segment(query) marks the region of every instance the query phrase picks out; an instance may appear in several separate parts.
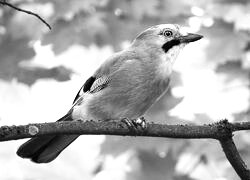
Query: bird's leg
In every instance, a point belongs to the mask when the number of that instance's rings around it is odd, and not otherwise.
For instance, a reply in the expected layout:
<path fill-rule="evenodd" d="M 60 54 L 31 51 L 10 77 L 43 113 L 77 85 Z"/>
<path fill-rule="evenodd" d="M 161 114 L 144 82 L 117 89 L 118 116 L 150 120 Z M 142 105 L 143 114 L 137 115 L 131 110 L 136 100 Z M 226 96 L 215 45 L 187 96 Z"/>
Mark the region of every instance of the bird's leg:
<path fill-rule="evenodd" d="M 144 117 L 142 117 L 135 119 L 123 118 L 122 121 L 123 122 L 130 128 L 131 128 L 137 131 L 138 130 L 142 130 L 146 129 L 146 121 Z"/>

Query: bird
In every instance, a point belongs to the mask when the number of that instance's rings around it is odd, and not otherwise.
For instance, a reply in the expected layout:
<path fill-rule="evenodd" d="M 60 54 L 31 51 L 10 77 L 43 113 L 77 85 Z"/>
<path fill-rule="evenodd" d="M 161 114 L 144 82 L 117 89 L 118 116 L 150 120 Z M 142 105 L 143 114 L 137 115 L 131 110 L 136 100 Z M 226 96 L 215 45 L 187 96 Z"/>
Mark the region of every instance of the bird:
<path fill-rule="evenodd" d="M 104 61 L 91 77 L 88 78 L 78 92 L 69 111 L 61 118 L 57 121 L 94 120 L 118 120 L 123 118 L 136 119 L 140 119 L 149 108 L 167 91 L 170 82 L 173 65 L 178 55 L 187 44 L 202 39 L 202 35 L 187 32 L 185 28 L 177 24 L 161 24 L 152 26 L 138 34 L 128 47 L 120 52 L 116 52 Z M 52 161 L 68 146 L 80 135 L 45 135 L 47 136 L 34 137 L 21 145 L 17 151 L 17 155 L 23 158 L 27 158 L 36 163 L 48 163 Z"/>

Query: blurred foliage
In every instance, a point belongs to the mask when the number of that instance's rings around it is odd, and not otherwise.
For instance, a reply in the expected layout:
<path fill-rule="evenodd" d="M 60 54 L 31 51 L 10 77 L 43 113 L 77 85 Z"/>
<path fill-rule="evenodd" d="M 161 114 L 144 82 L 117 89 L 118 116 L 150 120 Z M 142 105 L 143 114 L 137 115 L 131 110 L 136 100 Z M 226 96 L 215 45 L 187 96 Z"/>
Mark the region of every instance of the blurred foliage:
<path fill-rule="evenodd" d="M 151 179 L 164 180 L 168 179 L 175 180 L 191 180 L 193 179 L 186 175 L 175 174 L 175 168 L 178 159 L 174 156 L 173 157 L 172 151 L 169 151 L 164 157 L 160 157 L 157 153 L 150 151 L 152 152 L 146 151 L 138 151 L 138 158 L 141 163 L 140 170 L 132 173 L 128 174 L 128 179 L 133 180 L 153 180 Z"/>
<path fill-rule="evenodd" d="M 32 61 L 36 55 L 34 44 L 39 39 L 42 45 L 50 45 L 55 55 L 60 55 L 74 45 L 88 47 L 95 45 L 99 47 L 110 46 L 116 51 L 121 50 L 124 42 L 130 41 L 142 30 L 152 25 L 163 23 L 173 23 L 194 26 L 210 41 L 204 51 L 206 58 L 205 66 L 210 66 L 216 74 L 225 76 L 224 84 L 237 80 L 243 82 L 242 86 L 249 88 L 250 70 L 250 2 L 246 0 L 196 0 L 190 1 L 182 0 L 176 1 L 164 0 L 50 0 L 16 0 L 11 3 L 20 7 L 37 13 L 47 21 L 52 27 L 51 31 L 35 17 L 16 11 L 5 6 L 0 6 L 0 80 L 8 81 L 16 80 L 31 87 L 39 79 L 49 78 L 58 81 L 68 81 L 75 70 L 65 66 L 58 66 L 50 68 L 31 66 L 25 66 L 24 62 Z M 135 138 L 107 137 L 105 141 L 101 146 L 101 156 L 118 156 L 132 149 L 136 152 L 132 156 L 140 164 L 130 164 L 132 168 L 137 167 L 136 171 L 132 171 L 127 174 L 127 179 L 149 179 L 188 180 L 194 177 L 200 177 L 204 179 L 210 179 L 222 177 L 236 179 L 235 174 L 230 167 L 224 168 L 226 160 L 223 155 L 221 148 L 213 142 L 207 141 L 179 140 L 172 140 L 148 138 Z M 162 99 L 152 107 L 146 117 L 165 124 L 165 119 L 171 119 L 166 123 L 183 123 L 188 121 L 168 115 L 166 111 L 172 109 L 182 101 L 183 97 L 175 97 L 170 89 Z M 181 156 L 186 154 L 203 158 L 202 163 L 196 165 L 187 172 L 182 174 L 176 172 L 178 162 L 182 160 Z M 245 137 L 249 137 L 249 133 L 237 136 L 241 153 L 250 166 L 249 150 L 250 141 Z M 173 76 L 172 88 L 182 85 L 182 74 L 175 72 Z M 196 123 L 212 122 L 207 114 L 195 114 Z M 246 120 L 250 113 L 250 109 L 235 114 L 236 120 Z M 203 168 L 204 166 L 208 177 L 202 177 L 197 171 Z M 100 172 L 106 169 L 98 166 Z M 218 171 L 216 171 L 216 164 L 219 164 Z"/>
<path fill-rule="evenodd" d="M 211 61 L 215 61 L 216 64 L 233 59 L 237 59 L 241 60 L 244 50 L 248 51 L 249 32 L 250 26 L 245 25 L 247 20 L 250 6 L 246 1 L 216 1 L 210 0 L 208 5 L 208 1 L 185 1 L 183 0 L 175 2 L 168 0 L 150 0 L 146 2 L 142 0 L 122 0 L 118 1 L 114 0 L 87 0 L 83 1 L 75 0 L 71 1 L 53 0 L 46 0 L 42 1 L 34 0 L 30 1 L 22 0 L 18 0 L 15 5 L 37 12 L 53 27 L 51 31 L 35 17 L 15 11 L 14 10 L 4 6 L 0 9 L 1 20 L 0 18 L 1 27 L 0 31 L 1 35 L 0 39 L 1 53 L 1 78 L 8 80 L 20 76 L 14 71 L 19 71 L 18 68 L 24 71 L 26 70 L 19 66 L 19 62 L 32 59 L 35 55 L 34 51 L 30 43 L 35 40 L 40 39 L 43 45 L 51 44 L 55 54 L 60 54 L 74 44 L 79 44 L 85 46 L 89 46 L 93 44 L 100 46 L 111 45 L 116 50 L 121 50 L 121 42 L 126 41 L 130 41 L 142 30 L 151 25 L 162 23 L 172 23 L 187 24 L 187 19 L 193 16 L 190 7 L 197 6 L 204 9 L 206 14 L 202 17 L 197 18 L 214 18 L 214 25 L 210 27 L 203 26 L 201 33 L 212 41 L 208 47 L 206 52 Z M 13 52 L 9 55 L 9 49 Z M 29 21 L 29 24 L 24 23 Z M 33 77 L 38 79 L 40 77 Z"/>

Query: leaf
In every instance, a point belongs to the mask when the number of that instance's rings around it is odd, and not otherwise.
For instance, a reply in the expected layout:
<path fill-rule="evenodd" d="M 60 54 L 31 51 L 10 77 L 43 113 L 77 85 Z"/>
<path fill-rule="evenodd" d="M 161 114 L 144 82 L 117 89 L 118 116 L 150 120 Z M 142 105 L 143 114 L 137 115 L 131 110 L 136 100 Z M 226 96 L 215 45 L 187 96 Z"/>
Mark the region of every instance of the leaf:
<path fill-rule="evenodd" d="M 246 4 L 250 2 L 247 0 L 221 0 L 220 3 L 223 4 L 234 4 L 232 3 Z M 217 2 L 216 0 L 215 2 Z"/>
<path fill-rule="evenodd" d="M 135 1 L 131 1 L 131 9 L 135 18 L 138 19 L 143 19 L 143 17 L 148 16 L 153 17 L 158 15 L 159 0 L 146 0 L 148 1 L 140 0 L 133 0 Z"/>
<path fill-rule="evenodd" d="M 205 38 L 209 39 L 209 44 L 206 49 L 206 53 L 208 58 L 208 62 L 212 62 L 218 64 L 218 63 L 222 63 L 228 60 L 235 59 L 240 59 L 242 54 L 242 51 L 246 45 L 247 41 L 243 34 L 234 30 L 234 27 L 232 23 L 228 23 L 224 21 L 216 19 L 214 25 L 209 28 L 207 28 L 203 29 L 201 33 L 203 34 Z"/>
<path fill-rule="evenodd" d="M 161 12 L 160 10 L 161 17 L 162 16 L 169 19 L 171 17 L 175 17 L 181 15 L 191 15 L 191 13 L 190 9 L 192 6 L 192 2 L 183 0 L 175 1 L 167 0 L 163 0 L 160 5 Z"/>
<path fill-rule="evenodd" d="M 215 141 L 211 140 L 189 140 L 189 144 L 190 143 L 183 152 L 184 153 L 189 153 L 195 155 L 193 156 L 197 156 L 201 157 L 204 156 L 206 157 L 208 162 L 211 161 L 218 161 L 218 162 L 222 160 L 223 158 L 225 161 L 225 156 L 223 152 L 221 149 L 220 145 Z"/>
<path fill-rule="evenodd" d="M 245 52 L 250 51 L 250 41 L 248 41 L 244 49 L 244 51 L 247 51 Z"/>
<path fill-rule="evenodd" d="M 207 115 L 209 114 L 199 113 L 195 113 L 194 116 L 195 114 L 194 120 L 195 124 L 202 124 L 200 125 L 205 124 L 213 123 L 215 122 L 211 119 L 212 118 Z"/>
<path fill-rule="evenodd" d="M 180 153 L 186 145 L 187 141 L 185 140 L 177 140 L 169 139 L 167 140 L 163 138 L 139 137 L 119 137 L 107 136 L 105 141 L 101 146 L 101 154 L 105 154 L 103 155 L 110 154 L 116 156 L 128 150 L 151 150 L 155 151 L 159 153 L 165 153 L 169 151 L 167 150 L 174 149 L 176 154 L 176 155 Z"/>
<path fill-rule="evenodd" d="M 161 180 L 181 180 L 179 179 L 192 180 L 186 175 L 178 175 L 175 170 L 175 168 L 177 161 L 176 157 L 174 157 L 172 151 L 170 151 L 163 157 L 161 157 L 156 153 L 152 151 L 140 151 L 136 154 L 138 154 L 138 159 L 140 163 L 140 170 L 136 171 L 133 172 L 128 174 L 128 179 L 137 180 L 150 180 L 154 179 Z"/>
<path fill-rule="evenodd" d="M 174 174 L 175 170 L 175 166 L 177 162 L 177 160 L 173 157 L 171 152 L 170 152 L 163 158 L 159 157 L 156 153 L 143 151 L 139 151 L 141 152 L 138 152 L 138 157 L 141 163 L 141 169 L 140 173 L 142 177 L 140 179 L 150 180 L 155 179 L 161 180 L 169 179 L 173 179 Z"/>
<path fill-rule="evenodd" d="M 248 22 L 249 22 L 250 18 L 249 13 L 250 3 L 241 2 L 245 4 L 242 4 L 238 2 L 230 3 L 228 2 L 226 3 L 221 4 L 217 3 L 211 4 L 208 6 L 207 6 L 206 10 L 208 13 L 210 15 L 215 18 L 221 19 L 228 23 L 233 23 L 236 30 L 250 30 L 250 26 Z"/>
<path fill-rule="evenodd" d="M 87 15 L 83 13 L 82 13 L 77 16 L 74 17 L 71 21 L 63 20 L 58 20 L 55 24 L 53 28 L 49 33 L 45 34 L 42 40 L 42 45 L 52 44 L 53 49 L 56 55 L 57 54 L 61 53 L 66 50 L 72 45 L 77 44 L 81 44 L 85 46 L 89 46 L 93 44 L 101 44 L 97 38 L 98 33 L 99 33 L 105 32 L 105 25 L 102 21 L 102 14 L 98 13 L 94 15 Z"/>
<path fill-rule="evenodd" d="M 226 83 L 232 81 L 240 79 L 241 81 L 245 81 L 247 86 L 247 84 L 249 77 L 249 70 L 243 69 L 242 64 L 243 63 L 239 60 L 230 60 L 232 61 L 228 61 L 222 64 L 219 64 L 216 69 L 215 72 L 220 73 L 226 74 Z"/>
<path fill-rule="evenodd" d="M 68 19 L 69 20 L 77 14 L 83 12 L 95 12 L 95 10 L 98 6 L 99 7 L 105 6 L 108 1 L 106 0 L 101 0 L 103 1 L 97 0 L 83 0 L 85 1 L 73 0 L 70 1 L 66 0 L 42 0 L 44 1 L 35 0 L 35 2 L 42 3 L 52 3 L 54 8 L 54 14 L 51 19 L 51 21 L 55 22 L 56 21 L 59 19 L 64 19 L 64 20 Z"/>
<path fill-rule="evenodd" d="M 19 63 L 24 60 L 28 60 L 35 56 L 35 52 L 33 48 L 28 45 L 28 44 L 30 40 L 26 37 L 21 38 L 17 39 L 13 39 L 13 37 L 9 35 L 6 35 L 0 39 L 0 52 L 1 56 L 0 65 L 0 79 L 9 80 L 11 80 L 18 77 L 19 76 L 20 68 Z"/>
<path fill-rule="evenodd" d="M 40 67 L 24 68 L 20 68 L 18 72 L 17 73 L 17 80 L 24 83 L 28 85 L 32 85 L 33 84 L 39 79 L 49 78 L 54 79 L 58 81 L 66 81 L 70 80 L 70 75 L 72 74 L 72 70 L 66 68 L 62 66 L 57 66 L 59 67 L 54 67 L 49 69 Z"/>
<path fill-rule="evenodd" d="M 146 120 L 148 120 L 150 122 L 165 124 L 175 124 L 183 122 L 183 121 L 175 117 L 170 116 L 168 115 L 168 111 L 172 109 L 180 103 L 184 99 L 182 98 L 177 98 L 172 95 L 170 90 L 164 94 L 146 113 L 144 116 L 145 116 Z"/>

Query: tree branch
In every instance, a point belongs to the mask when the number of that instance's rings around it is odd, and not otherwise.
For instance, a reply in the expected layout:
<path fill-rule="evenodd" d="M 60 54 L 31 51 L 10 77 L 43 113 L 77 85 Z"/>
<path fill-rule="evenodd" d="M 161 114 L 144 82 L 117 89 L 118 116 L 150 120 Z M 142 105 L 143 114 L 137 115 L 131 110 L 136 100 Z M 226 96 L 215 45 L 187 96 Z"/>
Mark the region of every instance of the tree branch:
<path fill-rule="evenodd" d="M 4 1 L 0 1 L 0 4 L 8 6 L 18 11 L 24 12 L 24 13 L 32 15 L 36 17 L 40 20 L 51 30 L 52 29 L 50 25 L 42 18 L 37 14 L 30 11 L 19 8 L 7 2 L 5 1 L 7 0 L 2 0 Z"/>
<path fill-rule="evenodd" d="M 234 123 L 232 127 L 232 131 L 246 130 L 250 130 L 250 122 L 237 122 L 239 123 Z"/>
<path fill-rule="evenodd" d="M 0 141 L 5 141 L 49 135 L 71 134 L 88 135 L 110 135 L 133 136 L 163 137 L 168 138 L 200 139 L 203 138 L 215 139 L 219 141 L 225 153 L 227 158 L 241 179 L 250 179 L 250 172 L 244 162 L 241 158 L 239 153 L 233 141 L 232 136 L 234 131 L 246 130 L 250 130 L 250 122 L 234 123 L 230 123 L 226 120 L 223 120 L 216 123 L 203 125 L 177 125 L 147 124 L 146 129 L 134 131 L 136 130 L 131 129 L 124 123 L 120 121 L 84 121 L 86 122 L 78 121 L 67 121 L 48 123 L 41 123 L 24 125 L 16 126 L 4 126 L 0 127 Z"/>
<path fill-rule="evenodd" d="M 14 126 L 4 126 L 0 127 L 0 141 L 17 140 L 17 139 L 30 138 L 36 136 L 52 135 L 65 134 L 71 134 L 88 135 L 92 134 L 97 135 L 106 134 L 104 135 L 141 136 L 159 137 L 172 138 L 192 138 L 196 139 L 201 138 L 207 138 L 220 139 L 228 136 L 228 129 L 229 123 L 226 121 L 221 121 L 217 123 L 205 125 L 173 125 L 151 124 L 147 124 L 147 129 L 139 131 L 134 131 L 128 128 L 126 124 L 120 121 L 84 121 L 86 122 L 78 121 L 60 121 L 62 122 L 44 123 L 30 124 L 26 125 Z"/>
<path fill-rule="evenodd" d="M 241 179 L 248 180 L 250 179 L 250 170 L 249 170 L 244 162 L 240 156 L 240 155 L 236 147 L 232 138 L 231 138 L 220 139 L 220 143 L 227 158 L 237 173 L 240 177 Z"/>

